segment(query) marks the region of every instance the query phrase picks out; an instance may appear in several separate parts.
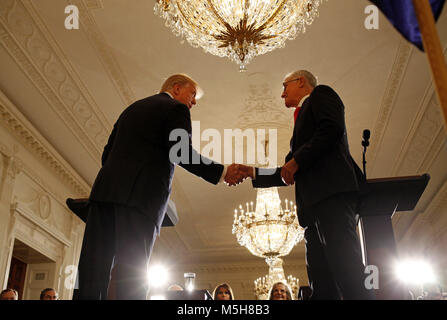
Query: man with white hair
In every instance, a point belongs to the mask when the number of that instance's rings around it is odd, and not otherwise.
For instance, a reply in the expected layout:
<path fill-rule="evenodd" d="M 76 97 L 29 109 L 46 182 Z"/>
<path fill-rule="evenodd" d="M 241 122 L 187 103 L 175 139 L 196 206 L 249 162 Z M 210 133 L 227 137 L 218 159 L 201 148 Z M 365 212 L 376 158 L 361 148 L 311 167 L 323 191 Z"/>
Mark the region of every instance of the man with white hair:
<path fill-rule="evenodd" d="M 8 288 L 1 291 L 0 296 L 0 300 L 18 300 L 18 294 L 17 290 L 10 288 Z"/>
<path fill-rule="evenodd" d="M 373 292 L 366 289 L 364 283 L 365 276 L 359 240 L 356 231 L 355 211 L 358 197 L 358 191 L 363 178 L 360 170 L 350 155 L 346 131 L 343 102 L 333 89 L 324 85 L 317 85 L 317 79 L 307 70 L 301 70 L 288 74 L 284 79 L 282 97 L 287 108 L 296 108 L 294 130 L 290 145 L 290 152 L 286 157 L 284 166 L 276 169 L 256 169 L 253 187 L 266 187 L 290 185 L 296 183 L 295 190 L 296 202 L 298 206 L 298 220 L 305 229 L 306 255 L 307 268 L 310 285 L 313 291 L 311 299 L 374 299 Z"/>
<path fill-rule="evenodd" d="M 123 111 L 115 125 L 102 154 L 102 167 L 97 176 L 91 191 L 88 215 L 79 265 L 79 292 L 75 299 L 106 299 L 112 266 L 114 270 L 114 282 L 116 286 L 116 299 L 145 300 L 147 291 L 147 266 L 155 240 L 166 212 L 175 166 L 177 164 L 210 183 L 215 184 L 224 179 L 229 185 L 234 185 L 242 181 L 245 177 L 239 170 L 240 166 L 230 166 L 224 170 L 224 166 L 203 157 L 191 147 L 191 127 L 190 110 L 196 103 L 196 95 L 199 90 L 197 83 L 185 74 L 174 74 L 163 83 L 160 93 L 135 102 Z M 171 135 L 174 131 L 186 133 L 186 142 L 180 138 L 179 143 L 186 143 L 187 154 L 184 162 L 171 158 L 171 149 L 178 141 L 171 141 Z"/>

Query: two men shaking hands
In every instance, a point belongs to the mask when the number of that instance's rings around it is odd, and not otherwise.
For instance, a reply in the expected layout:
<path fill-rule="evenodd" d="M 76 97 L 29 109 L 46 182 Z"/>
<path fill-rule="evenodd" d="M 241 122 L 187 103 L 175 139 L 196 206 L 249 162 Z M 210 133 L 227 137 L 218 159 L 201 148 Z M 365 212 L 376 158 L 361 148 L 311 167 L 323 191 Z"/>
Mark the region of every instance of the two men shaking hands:
<path fill-rule="evenodd" d="M 256 168 L 240 164 L 224 165 L 210 161 L 201 161 L 197 163 L 171 161 L 169 154 L 174 143 L 170 139 L 170 134 L 175 130 L 183 130 L 188 138 L 188 152 L 197 156 L 191 145 L 192 132 L 190 111 L 200 94 L 200 89 L 196 82 L 186 75 L 178 74 L 171 76 L 163 83 L 160 93 L 137 101 L 124 110 L 115 124 L 102 155 L 102 166 L 95 180 L 90 196 L 89 210 L 79 265 L 79 299 L 106 299 L 113 264 L 117 299 L 145 299 L 147 291 L 146 270 L 153 246 L 162 224 L 171 190 L 175 166 L 179 166 L 210 183 L 215 184 L 223 180 L 227 185 L 234 186 L 250 177 L 254 188 L 265 188 L 295 184 L 296 202 L 299 208 L 297 213 L 299 222 L 305 228 L 306 250 L 306 260 L 310 285 L 315 299 L 366 299 L 370 297 L 363 287 L 364 270 L 358 238 L 355 228 L 355 207 L 359 185 L 354 163 L 349 153 L 344 116 L 344 105 L 335 91 L 328 86 L 318 85 L 315 77 L 309 71 L 299 70 L 289 74 L 284 78 L 282 97 L 287 108 L 295 109 L 295 123 L 289 151 L 283 167 L 271 169 Z"/>
<path fill-rule="evenodd" d="M 254 181 L 256 173 L 255 167 L 239 164 L 234 163 L 228 167 L 224 179 L 225 183 L 230 186 L 235 186 L 243 182 L 245 179 L 250 178 Z M 298 169 L 298 165 L 295 160 L 296 159 L 291 159 L 282 167 L 280 172 L 281 178 L 283 183 L 287 185 L 294 185 L 294 176 Z"/>

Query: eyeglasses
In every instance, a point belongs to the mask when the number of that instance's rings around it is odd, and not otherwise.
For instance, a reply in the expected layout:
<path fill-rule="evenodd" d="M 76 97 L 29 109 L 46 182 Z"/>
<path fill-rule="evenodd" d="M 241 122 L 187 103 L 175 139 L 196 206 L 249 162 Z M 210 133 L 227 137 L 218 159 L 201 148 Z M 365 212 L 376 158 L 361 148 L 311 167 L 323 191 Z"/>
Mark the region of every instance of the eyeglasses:
<path fill-rule="evenodd" d="M 294 81 L 301 79 L 299 78 L 294 78 L 296 79 L 292 79 L 285 82 L 283 82 L 283 90 L 285 91 L 287 87 L 287 84 Z"/>

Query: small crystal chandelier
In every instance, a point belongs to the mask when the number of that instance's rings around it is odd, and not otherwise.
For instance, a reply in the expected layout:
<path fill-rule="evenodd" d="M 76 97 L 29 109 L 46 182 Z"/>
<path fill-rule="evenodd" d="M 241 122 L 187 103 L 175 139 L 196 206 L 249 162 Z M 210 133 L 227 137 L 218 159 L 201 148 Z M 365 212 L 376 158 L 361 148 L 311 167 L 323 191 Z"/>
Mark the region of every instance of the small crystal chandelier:
<path fill-rule="evenodd" d="M 253 208 L 253 202 L 247 203 L 245 211 L 240 204 L 239 210 L 235 209 L 235 214 L 232 232 L 236 237 L 240 245 L 246 247 L 254 255 L 265 258 L 266 262 L 269 266 L 269 276 L 255 280 L 255 292 L 258 299 L 266 299 L 268 291 L 273 283 L 280 281 L 286 282 L 290 287 L 298 287 L 298 279 L 289 276 L 290 283 L 285 278 L 282 266 L 282 261 L 279 257 L 289 254 L 293 247 L 304 238 L 304 230 L 299 226 L 296 213 L 296 206 L 290 201 L 285 200 L 285 207 L 281 207 L 281 201 L 276 187 L 257 190 L 256 209 Z"/>
<path fill-rule="evenodd" d="M 299 279 L 290 275 L 288 276 L 286 282 L 285 279 L 284 272 L 276 273 L 272 274 L 272 273 L 269 269 L 269 274 L 265 276 L 259 278 L 254 281 L 255 287 L 254 291 L 256 296 L 258 300 L 269 300 L 269 292 L 274 283 L 281 281 L 286 283 L 290 288 L 294 297 L 298 297 L 299 285 Z M 282 264 L 282 259 L 278 258 L 278 259 Z M 281 265 L 281 270 L 283 270 L 282 267 Z"/>
<path fill-rule="evenodd" d="M 204 51 L 220 57 L 227 57 L 240 65 L 240 71 L 244 71 L 246 66 L 254 57 L 285 46 L 285 40 L 294 40 L 299 32 L 305 32 L 305 26 L 310 25 L 318 15 L 318 9 L 323 0 L 157 0 L 154 9 L 155 13 L 166 20 L 165 25 L 173 30 L 174 35 L 184 37 L 194 47 L 202 47 Z"/>

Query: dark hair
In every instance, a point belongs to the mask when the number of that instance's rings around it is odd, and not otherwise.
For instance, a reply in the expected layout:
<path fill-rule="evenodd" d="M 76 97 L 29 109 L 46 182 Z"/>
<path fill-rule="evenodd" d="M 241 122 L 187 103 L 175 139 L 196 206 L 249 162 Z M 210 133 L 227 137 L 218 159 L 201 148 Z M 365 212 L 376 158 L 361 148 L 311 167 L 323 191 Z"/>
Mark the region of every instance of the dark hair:
<path fill-rule="evenodd" d="M 44 300 L 43 299 L 45 295 L 48 291 L 55 291 L 56 293 L 56 290 L 52 288 L 46 288 L 42 290 L 40 294 L 40 300 Z"/>

